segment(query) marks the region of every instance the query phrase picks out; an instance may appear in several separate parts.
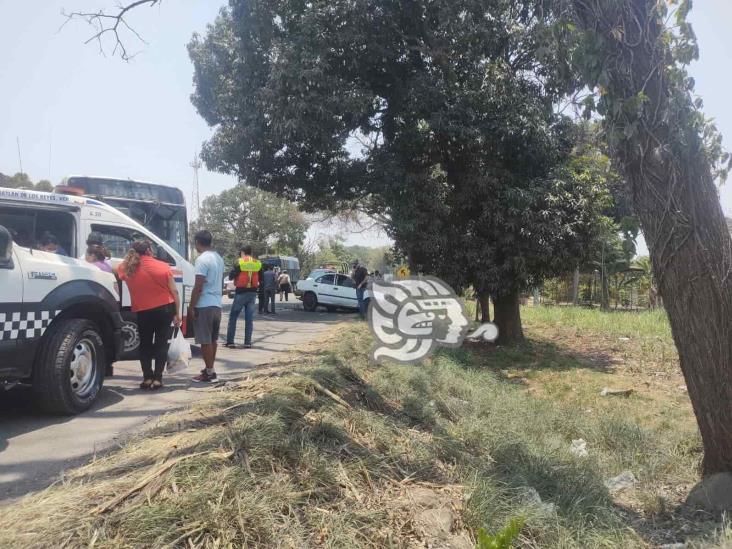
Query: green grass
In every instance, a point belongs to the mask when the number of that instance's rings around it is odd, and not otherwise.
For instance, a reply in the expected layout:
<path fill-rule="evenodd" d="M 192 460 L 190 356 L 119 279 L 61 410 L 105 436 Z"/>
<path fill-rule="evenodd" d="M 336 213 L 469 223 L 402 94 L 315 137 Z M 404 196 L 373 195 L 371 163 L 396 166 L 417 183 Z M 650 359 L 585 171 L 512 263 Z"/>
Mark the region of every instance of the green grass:
<path fill-rule="evenodd" d="M 659 309 L 650 311 L 635 312 L 621 311 L 607 311 L 578 307 L 567 307 L 556 306 L 552 307 L 522 307 L 522 314 L 523 320 L 531 324 L 539 324 L 547 326 L 560 326 L 564 329 L 575 329 L 615 337 L 646 338 L 662 339 L 670 341 L 671 337 L 670 327 L 665 311 Z"/>
<path fill-rule="evenodd" d="M 644 423 L 641 412 L 650 408 L 678 419 L 689 412 L 676 403 L 649 401 L 639 397 L 598 401 L 594 385 L 583 398 L 573 398 L 578 380 L 589 385 L 612 374 L 584 370 L 583 362 L 543 336 L 535 340 L 531 333 L 586 330 L 587 334 L 668 339 L 667 328 L 660 313 L 620 314 L 554 308 L 523 311 L 531 341 L 515 349 L 466 348 L 440 352 L 420 365 L 374 365 L 369 360 L 370 338 L 362 323 L 339 329 L 338 337 L 324 344 L 318 352 L 272 372 L 263 372 L 185 413 L 171 415 L 147 435 L 69 475 L 67 481 L 5 510 L 0 520 L 0 546 L 142 547 L 184 546 L 219 547 L 408 547 L 426 543 L 442 547 L 439 533 L 420 526 L 419 516 L 409 499 L 416 489 L 430 491 L 455 513 L 452 533 L 464 542 L 481 528 L 496 534 L 515 516 L 526 519 L 516 545 L 523 547 L 590 548 L 639 547 L 686 538 L 701 544 L 715 524 L 695 525 L 688 533 L 674 532 L 673 500 L 667 488 L 693 483 L 700 456 L 698 436 L 688 422 Z M 107 513 L 95 515 L 90 511 L 126 490 L 170 457 L 205 452 L 185 460 Z M 640 483 L 619 499 L 608 492 L 604 481 L 626 470 L 632 470 Z M 506 377 L 506 370 L 538 372 L 531 383 L 552 383 L 564 389 L 538 393 Z M 581 459 L 568 452 L 572 439 L 586 439 L 590 456 Z M 603 413 L 587 409 L 591 394 Z M 723 544 L 730 534 L 721 530 L 714 541 Z M 346 400 L 347 407 L 328 396 L 328 390 Z"/>

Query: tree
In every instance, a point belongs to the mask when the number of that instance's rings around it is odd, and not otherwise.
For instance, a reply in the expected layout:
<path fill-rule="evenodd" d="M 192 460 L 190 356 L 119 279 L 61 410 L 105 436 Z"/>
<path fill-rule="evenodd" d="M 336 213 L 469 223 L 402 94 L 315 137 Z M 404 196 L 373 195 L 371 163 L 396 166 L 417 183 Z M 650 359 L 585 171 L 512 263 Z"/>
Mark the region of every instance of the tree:
<path fill-rule="evenodd" d="M 50 181 L 46 180 L 40 180 L 34 185 L 35 190 L 46 192 L 53 192 L 54 188 L 53 184 Z"/>
<path fill-rule="evenodd" d="M 573 145 L 572 125 L 553 108 L 571 82 L 562 35 L 546 24 L 534 0 L 428 1 L 307 2 L 232 0 L 203 37 L 195 35 L 188 48 L 195 68 L 193 103 L 206 121 L 217 129 L 201 154 L 210 169 L 235 174 L 312 209 L 337 208 L 344 200 L 386 220 L 388 229 L 416 271 L 447 273 L 457 287 L 475 286 L 483 296 L 493 295 L 502 342 L 521 340 L 518 292 L 554 270 L 578 248 L 586 198 L 582 187 L 558 174 Z M 362 143 L 360 152 L 352 154 L 356 143 Z"/>
<path fill-rule="evenodd" d="M 255 254 L 273 253 L 280 254 L 294 254 L 298 252 L 304 240 L 309 225 L 304 216 L 294 204 L 265 191 L 241 183 L 219 194 L 207 197 L 203 202 L 199 219 L 193 225 L 192 230 L 206 228 L 212 232 L 218 250 L 229 262 L 238 255 L 239 246 L 243 244 L 251 245 Z"/>
<path fill-rule="evenodd" d="M 129 12 L 143 6 L 152 7 L 160 4 L 163 0 L 132 0 L 127 5 L 117 4 L 115 13 L 109 13 L 103 10 L 91 12 L 72 12 L 68 13 L 62 10 L 62 14 L 65 18 L 62 27 L 71 21 L 81 19 L 94 28 L 94 33 L 86 40 L 85 44 L 97 42 L 100 53 L 105 54 L 105 39 L 109 37 L 112 41 L 112 46 L 110 51 L 112 56 L 119 55 L 122 60 L 127 61 L 131 60 L 136 54 L 129 54 L 124 38 L 120 32 L 124 31 L 141 42 L 145 42 L 138 32 L 129 24 L 126 18 Z"/>
<path fill-rule="evenodd" d="M 53 184 L 47 180 L 41 180 L 34 184 L 26 173 L 18 172 L 11 177 L 0 174 L 0 186 L 11 188 L 42 191 L 47 192 L 53 192 Z"/>
<path fill-rule="evenodd" d="M 580 31 L 573 53 L 584 83 L 596 93 L 597 102 L 591 97 L 587 103 L 604 117 L 603 125 L 615 159 L 627 182 L 649 249 L 654 273 L 665 306 L 704 446 L 703 474 L 732 470 L 732 342 L 732 240 L 725 222 L 714 181 L 716 175 L 726 176 L 730 157 L 722 152 L 720 135 L 701 112 L 702 100 L 693 98 L 693 81 L 684 68 L 699 54 L 693 32 L 686 18 L 692 3 L 682 0 L 673 15 L 673 27 L 667 28 L 664 22 L 668 16 L 666 3 L 653 0 L 569 0 L 562 3 L 569 17 L 568 28 Z"/>

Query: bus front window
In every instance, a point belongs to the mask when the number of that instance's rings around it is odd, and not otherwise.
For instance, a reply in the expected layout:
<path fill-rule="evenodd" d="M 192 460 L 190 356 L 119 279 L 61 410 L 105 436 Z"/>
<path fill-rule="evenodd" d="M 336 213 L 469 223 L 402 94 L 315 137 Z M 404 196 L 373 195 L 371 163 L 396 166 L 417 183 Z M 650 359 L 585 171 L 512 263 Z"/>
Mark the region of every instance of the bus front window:
<path fill-rule="evenodd" d="M 167 205 L 159 207 L 155 214 L 149 217 L 147 226 L 150 230 L 161 238 L 179 254 L 183 257 L 187 259 L 187 219 L 185 207 L 176 207 Z"/>

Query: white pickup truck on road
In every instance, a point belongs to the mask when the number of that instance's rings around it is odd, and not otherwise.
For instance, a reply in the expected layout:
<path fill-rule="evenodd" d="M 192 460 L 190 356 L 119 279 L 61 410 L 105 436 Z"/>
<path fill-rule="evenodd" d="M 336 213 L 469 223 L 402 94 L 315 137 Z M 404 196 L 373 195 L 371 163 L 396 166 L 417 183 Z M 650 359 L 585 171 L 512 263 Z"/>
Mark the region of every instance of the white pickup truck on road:
<path fill-rule="evenodd" d="M 49 412 L 72 414 L 87 410 L 97 398 L 105 376 L 112 374 L 112 364 L 120 357 L 124 347 L 122 331 L 123 322 L 120 310 L 120 300 L 115 276 L 81 260 L 15 245 L 8 229 L 0 224 L 0 387 L 19 383 L 31 385 L 38 407 Z"/>

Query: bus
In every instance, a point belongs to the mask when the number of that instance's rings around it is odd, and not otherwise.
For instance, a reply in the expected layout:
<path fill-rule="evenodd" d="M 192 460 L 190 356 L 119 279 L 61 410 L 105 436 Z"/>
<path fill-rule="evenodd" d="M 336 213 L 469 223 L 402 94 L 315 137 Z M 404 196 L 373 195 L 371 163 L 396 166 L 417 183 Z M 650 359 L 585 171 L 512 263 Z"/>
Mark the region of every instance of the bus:
<path fill-rule="evenodd" d="M 261 263 L 270 265 L 274 268 L 276 268 L 280 271 L 287 271 L 290 276 L 293 286 L 300 276 L 300 266 L 299 261 L 296 257 L 286 256 L 263 255 L 258 257 Z"/>
<path fill-rule="evenodd" d="M 110 205 L 139 223 L 170 246 L 183 258 L 188 259 L 188 221 L 184 194 L 180 189 L 173 187 L 141 181 L 103 177 L 77 176 L 69 176 L 62 185 L 56 187 L 54 193 L 82 196 L 95 199 Z"/>

